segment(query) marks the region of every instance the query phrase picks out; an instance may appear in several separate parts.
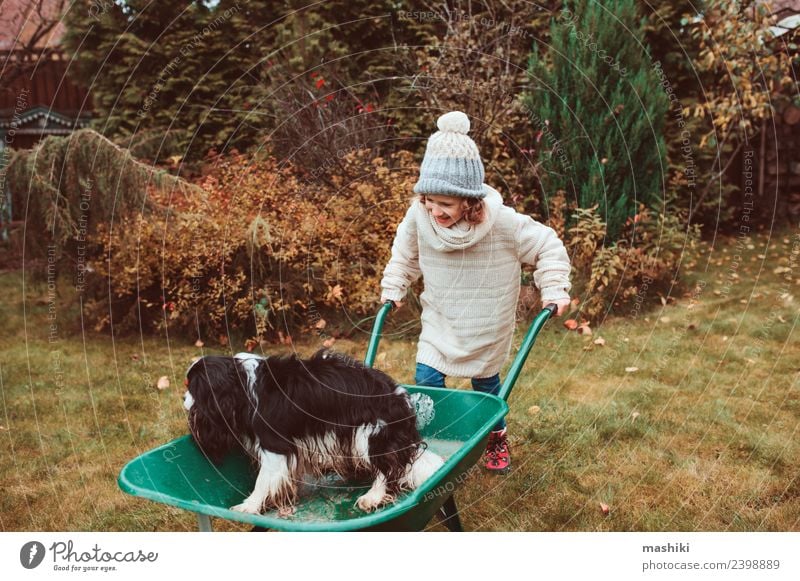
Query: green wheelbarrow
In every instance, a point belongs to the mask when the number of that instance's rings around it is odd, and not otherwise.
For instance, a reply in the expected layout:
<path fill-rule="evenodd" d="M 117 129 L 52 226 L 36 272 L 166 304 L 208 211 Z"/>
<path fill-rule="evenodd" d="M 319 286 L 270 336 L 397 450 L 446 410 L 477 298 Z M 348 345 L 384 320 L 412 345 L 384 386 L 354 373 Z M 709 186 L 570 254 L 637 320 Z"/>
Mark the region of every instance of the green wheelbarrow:
<path fill-rule="evenodd" d="M 410 393 L 422 393 L 433 399 L 433 419 L 420 432 L 430 449 L 445 459 L 444 465 L 418 489 L 400 495 L 396 501 L 372 513 L 365 513 L 354 507 L 356 499 L 369 489 L 370 483 L 343 481 L 334 476 L 304 483 L 295 512 L 290 516 L 279 516 L 276 511 L 253 515 L 233 511 L 228 508 L 241 502 L 253 488 L 257 470 L 243 453 L 232 453 L 218 465 L 212 464 L 187 435 L 140 455 L 125 465 L 118 478 L 119 487 L 126 493 L 197 513 L 200 531 L 211 531 L 211 517 L 247 523 L 259 530 L 304 531 L 352 531 L 359 530 L 420 531 L 437 515 L 450 531 L 463 530 L 452 493 L 467 477 L 482 455 L 491 429 L 508 411 L 507 399 L 541 328 L 556 310 L 556 306 L 550 303 L 538 315 L 530 326 L 497 396 L 472 391 L 405 385 Z M 378 311 L 365 359 L 366 366 L 373 367 L 385 318 L 393 306 L 388 302 Z"/>

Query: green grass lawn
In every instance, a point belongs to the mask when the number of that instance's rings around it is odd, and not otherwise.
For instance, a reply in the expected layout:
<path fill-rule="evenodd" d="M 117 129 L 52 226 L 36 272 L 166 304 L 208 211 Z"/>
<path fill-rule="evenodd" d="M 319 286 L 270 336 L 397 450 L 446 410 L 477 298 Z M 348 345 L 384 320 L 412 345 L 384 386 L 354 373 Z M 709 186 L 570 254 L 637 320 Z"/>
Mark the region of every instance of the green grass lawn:
<path fill-rule="evenodd" d="M 643 295 L 644 304 L 659 306 L 632 310 L 627 317 L 609 318 L 588 337 L 565 329 L 557 318 L 545 327 L 510 398 L 509 426 L 513 458 L 513 471 L 501 477 L 474 470 L 456 494 L 466 529 L 501 531 L 800 531 L 800 344 L 796 327 L 800 310 L 800 235 L 791 232 L 716 240 L 714 252 L 708 244 L 684 258 L 686 289 L 667 297 Z M 0 339 L 0 530 L 185 531 L 196 527 L 192 514 L 127 496 L 118 489 L 115 478 L 128 459 L 186 432 L 182 399 L 184 370 L 200 349 L 182 337 L 113 337 L 82 329 L 77 306 L 62 283 L 58 297 L 45 286 L 32 286 L 27 280 L 24 301 L 22 272 L 0 274 L 2 335 Z M 401 382 L 412 381 L 415 344 L 413 337 L 383 340 L 377 361 Z M 363 357 L 367 336 L 337 342 L 336 349 Z M 296 340 L 296 348 L 304 355 L 320 346 L 318 342 Z M 218 530 L 246 530 L 239 525 L 214 521 Z M 171 387 L 160 391 L 154 386 L 160 376 L 168 376 Z M 453 381 L 453 386 L 465 388 L 467 381 Z"/>

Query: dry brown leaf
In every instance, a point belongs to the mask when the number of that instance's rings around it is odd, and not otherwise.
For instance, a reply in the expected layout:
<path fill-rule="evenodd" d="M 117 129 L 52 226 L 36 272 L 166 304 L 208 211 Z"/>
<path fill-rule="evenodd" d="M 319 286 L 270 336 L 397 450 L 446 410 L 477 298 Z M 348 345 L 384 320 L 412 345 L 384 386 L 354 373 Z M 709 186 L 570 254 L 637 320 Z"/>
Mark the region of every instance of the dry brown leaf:
<path fill-rule="evenodd" d="M 204 346 L 204 342 L 200 339 L 199 339 L 195 342 L 195 346 L 199 348 L 201 348 Z"/>
<path fill-rule="evenodd" d="M 631 373 L 638 371 L 640 369 L 637 367 L 626 367 L 625 370 L 626 372 Z"/>
<path fill-rule="evenodd" d="M 535 405 L 532 406 L 527 409 L 529 415 L 534 415 L 539 414 L 541 410 L 539 406 Z"/>
<path fill-rule="evenodd" d="M 321 318 L 314 326 L 317 329 L 321 330 L 325 328 L 327 324 L 326 320 Z"/>
<path fill-rule="evenodd" d="M 587 323 L 584 323 L 577 327 L 577 331 L 579 334 L 586 335 L 592 335 L 592 331 L 590 327 Z"/>
<path fill-rule="evenodd" d="M 156 387 L 160 390 L 164 390 L 169 388 L 170 386 L 170 382 L 168 377 L 166 376 L 162 376 L 158 379 Z"/>
<path fill-rule="evenodd" d="M 605 339 L 600 336 L 592 342 L 595 344 L 601 346 L 605 346 L 606 342 Z"/>
<path fill-rule="evenodd" d="M 330 337 L 323 342 L 323 347 L 327 348 L 331 348 L 337 340 L 333 337 Z"/>
<path fill-rule="evenodd" d="M 334 298 L 338 300 L 342 298 L 343 293 L 342 292 L 343 290 L 341 286 L 337 284 L 332 288 L 329 291 L 326 298 L 328 302 L 332 301 Z"/>
<path fill-rule="evenodd" d="M 252 339 L 247 339 L 245 342 L 245 348 L 247 352 L 252 352 L 259 344 L 259 342 L 254 339 L 250 338 Z"/>

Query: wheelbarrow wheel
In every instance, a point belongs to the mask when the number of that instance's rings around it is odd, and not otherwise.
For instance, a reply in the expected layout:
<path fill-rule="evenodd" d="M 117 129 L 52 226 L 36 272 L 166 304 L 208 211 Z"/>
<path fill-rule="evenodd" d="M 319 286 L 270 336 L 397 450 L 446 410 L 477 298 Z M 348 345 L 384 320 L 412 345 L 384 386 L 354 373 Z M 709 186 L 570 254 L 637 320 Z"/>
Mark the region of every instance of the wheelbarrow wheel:
<path fill-rule="evenodd" d="M 463 529 L 454 497 L 451 494 L 444 503 L 437 513 L 442 524 L 451 532 L 463 532 Z"/>

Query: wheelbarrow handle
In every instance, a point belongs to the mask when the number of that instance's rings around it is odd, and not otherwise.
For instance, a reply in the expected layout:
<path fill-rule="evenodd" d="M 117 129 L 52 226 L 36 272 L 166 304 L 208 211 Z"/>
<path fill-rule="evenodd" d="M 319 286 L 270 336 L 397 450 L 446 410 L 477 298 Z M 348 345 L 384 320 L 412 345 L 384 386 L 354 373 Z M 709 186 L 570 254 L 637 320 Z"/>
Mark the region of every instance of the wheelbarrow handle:
<path fill-rule="evenodd" d="M 557 313 L 558 306 L 553 303 L 548 303 L 532 322 L 515 357 L 498 394 L 503 400 L 507 399 L 519 376 L 539 332 L 549 318 Z M 385 319 L 388 314 L 394 306 L 392 302 L 388 301 L 382 305 L 376 316 L 364 362 L 367 367 L 373 367 Z"/>
<path fill-rule="evenodd" d="M 376 356 L 384 322 L 388 314 L 394 306 L 393 302 L 388 301 L 382 305 L 382 306 L 377 313 L 370 338 L 368 347 L 364 362 L 366 367 L 373 367 Z"/>
<path fill-rule="evenodd" d="M 521 345 L 507 373 L 500 390 L 498 396 L 507 401 L 508 397 L 518 378 L 530 352 L 540 331 L 549 318 L 557 314 L 558 306 L 554 303 L 548 303 L 536 317 L 531 324 L 528 329 Z"/>

